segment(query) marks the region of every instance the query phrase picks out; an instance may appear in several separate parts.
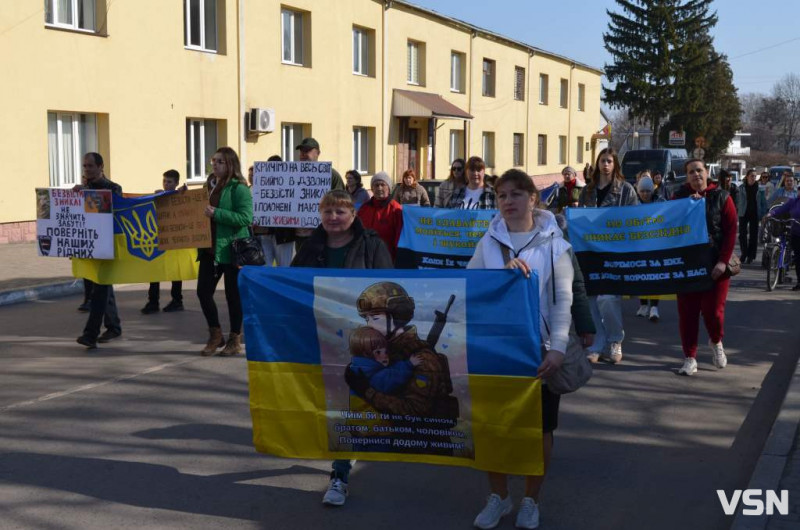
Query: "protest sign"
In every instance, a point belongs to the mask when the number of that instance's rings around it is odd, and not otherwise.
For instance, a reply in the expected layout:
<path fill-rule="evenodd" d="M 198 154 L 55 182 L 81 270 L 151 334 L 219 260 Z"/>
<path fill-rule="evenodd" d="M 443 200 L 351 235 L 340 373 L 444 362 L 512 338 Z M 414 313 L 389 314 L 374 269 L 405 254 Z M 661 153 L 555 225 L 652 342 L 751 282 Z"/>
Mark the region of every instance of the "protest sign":
<path fill-rule="evenodd" d="M 75 191 L 57 188 L 36 188 L 37 212 L 37 231 L 38 255 L 48 257 L 70 257 L 104 259 L 114 258 L 113 232 L 112 195 L 110 190 L 93 190 Z"/>
<path fill-rule="evenodd" d="M 158 250 L 166 250 L 188 248 L 207 248 L 212 246 L 210 219 L 203 214 L 208 203 L 208 194 L 203 188 L 189 191 L 168 193 L 157 197 L 155 201 L 158 229 Z"/>
<path fill-rule="evenodd" d="M 412 268 L 421 269 L 432 268 L 449 269 L 466 268 L 478 242 L 488 229 L 490 221 L 496 214 L 497 210 L 473 210 L 428 208 L 404 205 L 403 210 L 403 227 L 398 244 L 396 267 L 406 269 Z"/>
<path fill-rule="evenodd" d="M 530 281 L 514 270 L 441 270 L 433 271 L 292 269 L 245 267 L 239 276 L 247 349 L 251 410 L 256 450 L 284 457 L 422 462 L 466 466 L 492 471 L 542 475 L 541 388 L 536 373 L 541 360 L 538 309 L 538 279 L 534 272 Z M 346 366 L 364 386 L 359 392 L 351 388 L 344 375 Z"/>
<path fill-rule="evenodd" d="M 611 208 L 568 208 L 567 213 L 569 237 L 583 272 L 588 294 L 593 295 L 605 294 L 654 295 L 706 290 L 712 286 L 710 275 L 713 266 L 705 215 L 705 200 L 684 199 L 675 201 Z"/>
<path fill-rule="evenodd" d="M 198 271 L 197 250 L 193 248 L 169 250 L 162 250 L 159 246 L 159 231 L 156 215 L 155 201 L 169 193 L 168 191 L 156 194 L 134 197 L 126 197 L 114 196 L 113 209 L 113 234 L 110 229 L 108 238 L 113 250 L 111 257 L 116 259 L 72 259 L 72 269 L 74 277 L 91 279 L 94 283 L 105 284 L 144 283 L 163 281 L 196 280 Z"/>
<path fill-rule="evenodd" d="M 332 163 L 327 162 L 291 161 L 283 162 L 254 162 L 253 195 L 254 223 L 256 226 L 273 227 L 313 228 L 320 224 L 318 209 L 320 200 L 331 188 Z"/>

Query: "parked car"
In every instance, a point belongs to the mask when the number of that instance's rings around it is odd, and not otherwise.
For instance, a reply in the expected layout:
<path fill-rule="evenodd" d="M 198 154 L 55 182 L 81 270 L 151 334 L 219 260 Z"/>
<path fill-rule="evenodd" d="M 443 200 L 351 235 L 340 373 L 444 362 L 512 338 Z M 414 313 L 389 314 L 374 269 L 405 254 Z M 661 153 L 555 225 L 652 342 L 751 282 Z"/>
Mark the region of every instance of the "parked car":
<path fill-rule="evenodd" d="M 684 149 L 643 149 L 626 151 L 621 162 L 621 169 L 626 181 L 634 185 L 638 173 L 646 169 L 661 172 L 664 177 L 664 185 L 666 192 L 666 198 L 671 198 L 672 194 L 686 181 L 686 176 L 684 166 L 688 156 Z M 674 156 L 673 151 L 677 155 L 686 155 L 681 157 Z"/>
<path fill-rule="evenodd" d="M 794 173 L 793 166 L 773 166 L 769 168 L 770 182 L 776 185 L 781 180 L 783 172 L 788 170 Z"/>

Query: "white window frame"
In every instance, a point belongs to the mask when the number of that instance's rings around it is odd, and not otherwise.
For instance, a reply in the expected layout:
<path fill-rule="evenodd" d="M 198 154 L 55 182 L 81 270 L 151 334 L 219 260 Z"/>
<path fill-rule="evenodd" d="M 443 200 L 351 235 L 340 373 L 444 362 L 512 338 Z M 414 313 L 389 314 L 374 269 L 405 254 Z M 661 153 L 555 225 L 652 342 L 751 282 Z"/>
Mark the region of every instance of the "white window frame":
<path fill-rule="evenodd" d="M 70 187 L 81 183 L 82 167 L 82 158 L 85 153 L 98 151 L 97 124 L 97 115 L 89 113 L 69 112 L 52 112 L 48 113 L 48 136 L 50 132 L 50 123 L 51 117 L 55 119 L 56 129 L 56 138 L 55 153 L 49 152 L 48 156 L 51 161 L 55 159 L 56 167 L 50 167 L 50 187 Z M 68 118 L 71 122 L 70 129 L 73 138 L 71 151 L 72 157 L 72 167 L 67 168 L 64 153 L 64 134 L 65 122 Z M 81 118 L 87 119 L 87 126 L 93 127 L 93 133 L 84 137 L 81 132 Z M 67 174 L 68 169 L 73 171 L 70 179 Z"/>
<path fill-rule="evenodd" d="M 486 166 L 489 167 L 495 167 L 495 137 L 494 132 L 482 132 L 482 157 Z"/>
<path fill-rule="evenodd" d="M 370 76 L 370 39 L 369 30 L 354 26 L 353 29 L 353 74 L 363 76 Z"/>
<path fill-rule="evenodd" d="M 304 35 L 304 22 L 303 18 L 306 14 L 288 9 L 281 9 L 281 60 L 283 64 L 302 66 L 305 64 Z M 284 38 L 286 33 L 286 19 L 287 15 L 289 19 L 290 31 L 288 54 L 287 53 L 287 44 Z"/>
<path fill-rule="evenodd" d="M 303 124 L 299 123 L 283 123 L 281 127 L 281 140 L 282 152 L 281 154 L 283 161 L 297 161 L 299 157 L 295 148 L 305 137 Z"/>
<path fill-rule="evenodd" d="M 524 133 L 513 133 L 512 150 L 512 165 L 516 167 L 524 166 Z"/>
<path fill-rule="evenodd" d="M 541 73 L 539 77 L 539 104 L 546 105 L 548 104 L 549 94 L 549 75 Z"/>
<path fill-rule="evenodd" d="M 496 93 L 496 61 L 486 58 L 484 58 L 482 62 L 482 95 L 485 97 L 495 97 Z"/>
<path fill-rule="evenodd" d="M 204 181 L 207 177 L 206 172 L 206 166 L 216 148 L 211 152 L 205 141 L 206 137 L 205 131 L 206 125 L 212 123 L 216 130 L 217 144 L 219 141 L 219 120 L 200 118 L 187 118 L 188 141 L 189 155 L 189 163 L 187 181 L 198 182 Z M 196 126 L 199 131 L 200 140 L 199 145 L 199 156 L 195 156 L 196 152 L 195 150 L 196 138 L 195 134 Z M 201 167 L 196 166 L 199 163 Z"/>
<path fill-rule="evenodd" d="M 465 93 L 464 80 L 464 69 L 465 55 L 459 52 L 453 51 L 451 53 L 451 71 L 450 88 L 451 92 L 460 93 Z"/>
<path fill-rule="evenodd" d="M 68 0 L 72 21 L 71 23 L 59 22 L 60 14 L 59 8 L 60 0 L 46 0 L 45 11 L 45 22 L 46 26 L 70 29 L 72 30 L 90 33 L 96 33 L 97 19 L 97 0 Z M 89 2 L 92 13 L 92 27 L 80 27 L 78 21 L 79 7 L 80 3 L 84 5 Z M 52 16 L 52 21 L 48 23 L 47 18 L 48 13 Z"/>
<path fill-rule="evenodd" d="M 449 164 L 451 165 L 457 158 L 464 158 L 463 147 L 464 147 L 463 138 L 464 130 L 450 130 L 449 139 Z"/>
<path fill-rule="evenodd" d="M 353 127 L 353 169 L 357 170 L 360 174 L 364 175 L 369 172 L 369 128 L 356 126 L 357 127 Z"/>
<path fill-rule="evenodd" d="M 184 0 L 185 22 L 185 48 L 212 53 L 217 53 L 219 46 L 219 31 L 218 27 L 219 15 L 217 11 L 217 4 L 216 0 L 198 0 L 199 4 L 199 12 L 200 44 L 192 44 L 191 9 L 191 0 Z M 210 47 L 206 30 L 206 6 L 207 2 L 213 4 L 214 14 L 214 39 L 215 47 Z"/>
<path fill-rule="evenodd" d="M 576 155 L 577 162 L 580 164 L 584 163 L 584 136 L 578 136 L 576 146 L 577 146 Z"/>
<path fill-rule="evenodd" d="M 407 83 L 410 84 L 420 86 L 420 65 L 419 61 L 420 49 L 420 43 L 408 39 L 407 44 Z"/>
<path fill-rule="evenodd" d="M 515 66 L 514 75 L 514 99 L 517 101 L 525 101 L 525 68 L 523 67 Z"/>
<path fill-rule="evenodd" d="M 559 135 L 559 151 L 558 156 L 559 164 L 567 164 L 567 150 L 568 146 L 567 143 L 568 141 L 567 136 Z"/>

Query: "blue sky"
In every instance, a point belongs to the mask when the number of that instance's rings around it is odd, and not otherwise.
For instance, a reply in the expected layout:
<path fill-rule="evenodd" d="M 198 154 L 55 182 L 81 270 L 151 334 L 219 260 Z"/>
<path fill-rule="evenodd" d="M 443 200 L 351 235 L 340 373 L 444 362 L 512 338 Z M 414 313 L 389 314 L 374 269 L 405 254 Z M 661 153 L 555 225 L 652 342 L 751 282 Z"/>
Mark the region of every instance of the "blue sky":
<path fill-rule="evenodd" d="M 408 0 L 415 4 L 532 45 L 602 69 L 609 57 L 603 46 L 602 34 L 606 29 L 608 21 L 606 10 L 619 11 L 614 0 L 477 0 Z M 712 4 L 720 20 L 713 31 L 716 49 L 728 55 L 734 74 L 734 81 L 740 94 L 752 92 L 769 93 L 774 83 L 789 72 L 800 74 L 800 36 L 793 27 L 800 19 L 800 0 L 717 0 Z M 792 39 L 796 40 L 762 51 L 757 51 Z"/>

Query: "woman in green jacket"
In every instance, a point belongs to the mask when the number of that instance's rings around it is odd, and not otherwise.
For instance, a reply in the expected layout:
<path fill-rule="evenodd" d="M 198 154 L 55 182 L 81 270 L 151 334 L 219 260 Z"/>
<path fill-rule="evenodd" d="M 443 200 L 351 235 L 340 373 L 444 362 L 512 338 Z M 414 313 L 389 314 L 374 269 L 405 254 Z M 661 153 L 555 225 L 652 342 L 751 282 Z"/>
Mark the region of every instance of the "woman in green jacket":
<path fill-rule="evenodd" d="M 230 356 L 242 353 L 241 330 L 243 318 L 238 283 L 239 269 L 236 264 L 230 244 L 236 239 L 248 237 L 253 218 L 252 195 L 242 174 L 239 158 L 234 150 L 228 147 L 222 147 L 211 157 L 212 171 L 205 184 L 209 195 L 209 201 L 204 214 L 211 219 L 212 247 L 198 250 L 199 268 L 197 286 L 197 293 L 203 313 L 209 326 L 209 340 L 201 354 L 205 356 L 214 355 L 219 347 L 225 346 L 219 355 Z M 223 275 L 225 279 L 225 292 L 230 321 L 230 334 L 226 344 L 221 328 L 216 305 L 213 296 L 218 282 Z"/>

